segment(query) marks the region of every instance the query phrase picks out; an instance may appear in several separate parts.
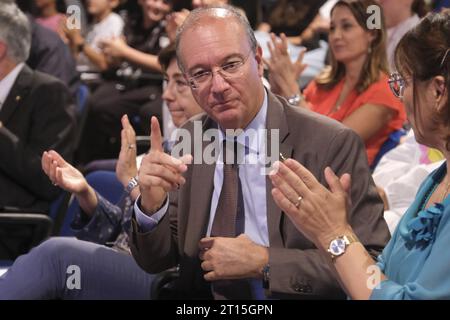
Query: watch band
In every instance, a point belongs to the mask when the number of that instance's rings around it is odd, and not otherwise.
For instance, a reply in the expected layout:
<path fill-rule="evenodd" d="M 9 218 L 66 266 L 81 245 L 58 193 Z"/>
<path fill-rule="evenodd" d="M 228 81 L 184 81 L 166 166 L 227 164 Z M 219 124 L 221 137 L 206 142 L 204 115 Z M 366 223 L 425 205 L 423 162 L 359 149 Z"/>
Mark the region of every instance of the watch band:
<path fill-rule="evenodd" d="M 359 239 L 355 236 L 357 235 L 347 234 L 349 235 L 344 235 L 343 237 L 347 244 L 347 246 L 353 243 L 358 242 L 359 242 Z"/>
<path fill-rule="evenodd" d="M 131 193 L 134 188 L 138 186 L 138 176 L 136 176 L 131 179 L 130 180 L 125 188 L 125 192 L 129 194 Z"/>
<path fill-rule="evenodd" d="M 299 106 L 302 99 L 303 99 L 303 95 L 302 97 L 301 93 L 297 93 L 297 94 L 291 96 L 287 98 L 287 101 L 291 104 L 297 106 Z"/>

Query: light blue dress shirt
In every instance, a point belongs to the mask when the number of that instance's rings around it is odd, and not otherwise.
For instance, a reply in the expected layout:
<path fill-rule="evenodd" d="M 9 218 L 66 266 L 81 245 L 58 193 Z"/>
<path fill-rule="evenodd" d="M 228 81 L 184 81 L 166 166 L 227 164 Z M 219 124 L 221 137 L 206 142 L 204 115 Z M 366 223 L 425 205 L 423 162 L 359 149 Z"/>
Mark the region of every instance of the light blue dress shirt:
<path fill-rule="evenodd" d="M 423 205 L 427 203 L 430 196 L 446 173 L 446 162 L 425 180 L 419 190 L 415 200 L 402 218 L 392 238 L 378 259 L 378 265 L 386 276 L 387 280 L 381 282 L 378 288 L 373 289 L 370 299 L 398 299 L 402 300 L 417 299 L 450 299 L 450 195 L 442 202 L 424 210 Z"/>

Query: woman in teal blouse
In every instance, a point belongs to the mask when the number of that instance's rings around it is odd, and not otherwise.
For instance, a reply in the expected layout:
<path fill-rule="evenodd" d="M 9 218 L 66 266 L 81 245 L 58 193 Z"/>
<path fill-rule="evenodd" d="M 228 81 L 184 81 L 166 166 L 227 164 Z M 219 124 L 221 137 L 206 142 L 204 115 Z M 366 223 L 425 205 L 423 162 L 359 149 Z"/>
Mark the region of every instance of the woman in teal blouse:
<path fill-rule="evenodd" d="M 424 205 L 442 180 L 446 175 L 446 163 L 431 174 L 424 182 L 418 192 L 416 199 L 404 215 L 390 241 L 378 259 L 378 265 L 387 279 L 372 291 L 371 299 L 450 299 L 450 252 L 449 248 L 450 242 L 450 196 L 446 196 L 445 200 L 432 206 L 425 210 Z"/>
<path fill-rule="evenodd" d="M 396 65 L 398 72 L 392 75 L 389 81 L 393 93 L 405 103 L 408 116 L 418 142 L 439 150 L 445 155 L 446 162 L 426 179 L 420 188 L 414 201 L 401 220 L 391 240 L 375 263 L 357 238 L 366 236 L 355 234 L 345 217 L 350 199 L 346 195 L 352 181 L 347 173 L 338 178 L 331 168 L 325 168 L 324 173 L 329 189 L 318 183 L 314 176 L 295 160 L 290 159 L 278 164 L 278 169 L 271 174 L 274 199 L 302 233 L 310 239 L 330 257 L 329 261 L 334 267 L 341 284 L 352 299 L 450 299 L 450 175 L 446 172 L 450 162 L 450 103 L 448 93 L 450 89 L 450 13 L 429 14 L 419 25 L 405 35 L 396 49 Z"/>

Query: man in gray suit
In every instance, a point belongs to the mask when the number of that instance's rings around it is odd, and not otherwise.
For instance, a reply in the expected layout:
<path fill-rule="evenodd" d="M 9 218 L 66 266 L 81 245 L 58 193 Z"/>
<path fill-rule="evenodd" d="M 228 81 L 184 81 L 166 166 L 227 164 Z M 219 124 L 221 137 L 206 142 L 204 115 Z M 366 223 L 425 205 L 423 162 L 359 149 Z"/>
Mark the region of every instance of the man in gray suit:
<path fill-rule="evenodd" d="M 239 298 L 341 298 L 345 296 L 327 263 L 328 254 L 320 251 L 298 231 L 276 205 L 271 195 L 272 186 L 269 177 L 263 174 L 265 163 L 251 163 L 252 156 L 261 156 L 265 151 L 252 142 L 248 143 L 238 135 L 230 139 L 243 147 L 244 164 L 230 165 L 219 154 L 217 162 L 198 161 L 185 155 L 179 159 L 163 153 L 159 125 L 154 117 L 151 124 L 152 149 L 143 159 L 139 174 L 141 197 L 136 201 L 133 221 L 132 252 L 139 265 L 148 272 L 154 273 L 179 265 L 180 276 L 175 286 L 180 298 Z M 262 52 L 246 19 L 228 7 L 194 10 L 186 20 L 177 35 L 177 55 L 179 65 L 191 87 L 194 97 L 206 113 L 183 126 L 193 137 L 191 144 L 205 155 L 209 147 L 207 141 L 198 142 L 198 128 L 202 134 L 210 129 L 217 128 L 219 144 L 228 139 L 227 130 L 233 130 L 278 132 L 278 136 L 268 134 L 267 149 L 271 150 L 274 145 L 279 147 L 280 157 L 291 157 L 303 164 L 323 183 L 325 166 L 330 166 L 339 175 L 349 173 L 354 177 L 351 191 L 352 207 L 350 221 L 359 239 L 374 256 L 380 253 L 389 238 L 389 232 L 382 216 L 383 208 L 370 175 L 363 144 L 356 134 L 335 121 L 290 105 L 282 98 L 275 96 L 265 89 L 261 80 L 263 73 Z M 238 176 L 234 189 L 229 187 L 233 170 Z M 234 235 L 223 231 L 230 220 Z"/>

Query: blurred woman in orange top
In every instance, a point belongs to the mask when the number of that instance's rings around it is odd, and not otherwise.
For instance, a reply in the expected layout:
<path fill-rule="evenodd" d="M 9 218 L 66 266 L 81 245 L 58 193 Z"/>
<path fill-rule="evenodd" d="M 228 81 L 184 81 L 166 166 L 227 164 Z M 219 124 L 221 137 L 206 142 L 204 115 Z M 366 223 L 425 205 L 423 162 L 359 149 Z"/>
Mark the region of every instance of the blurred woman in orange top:
<path fill-rule="evenodd" d="M 338 120 L 358 133 L 365 142 L 369 165 L 371 165 L 382 145 L 387 139 L 390 133 L 401 128 L 406 118 L 403 104 L 394 97 L 390 91 L 388 83 L 388 66 L 386 54 L 385 30 L 382 22 L 381 28 L 369 30 L 366 23 L 371 15 L 366 13 L 368 7 L 377 3 L 372 0 L 339 0 L 331 11 L 331 21 L 329 37 L 330 51 L 330 66 L 326 67 L 319 76 L 308 85 L 302 94 L 297 82 L 298 77 L 306 66 L 302 62 L 302 52 L 296 62 L 291 62 L 287 50 L 287 40 L 283 34 L 280 41 L 273 36 L 269 47 L 272 56 L 266 63 L 270 70 L 269 79 L 272 91 L 286 97 L 290 102 Z"/>

